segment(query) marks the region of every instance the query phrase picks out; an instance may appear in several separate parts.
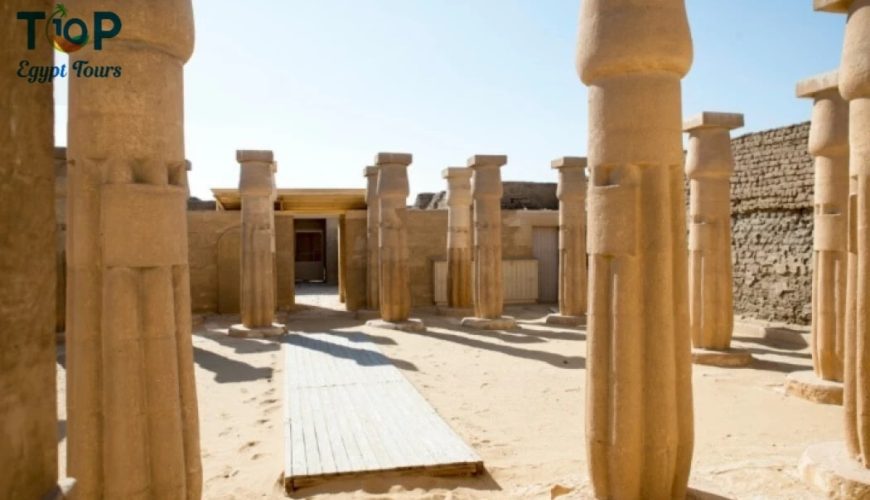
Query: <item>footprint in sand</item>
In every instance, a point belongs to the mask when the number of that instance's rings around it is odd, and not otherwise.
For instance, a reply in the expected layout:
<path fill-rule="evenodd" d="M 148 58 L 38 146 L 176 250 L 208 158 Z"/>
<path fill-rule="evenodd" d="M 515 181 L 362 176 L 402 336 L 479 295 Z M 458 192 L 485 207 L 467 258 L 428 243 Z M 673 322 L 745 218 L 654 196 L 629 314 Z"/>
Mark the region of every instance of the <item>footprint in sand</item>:
<path fill-rule="evenodd" d="M 265 424 L 269 422 L 269 419 L 259 419 L 257 422 L 257 424 L 261 425 Z"/>
<path fill-rule="evenodd" d="M 238 451 L 241 452 L 254 447 L 258 445 L 260 443 L 257 441 L 249 441 L 241 447 L 240 447 Z"/>
<path fill-rule="evenodd" d="M 254 454 L 251 458 L 251 460 L 255 460 L 253 461 L 259 460 L 262 456 L 262 454 L 256 453 L 258 454 Z"/>
<path fill-rule="evenodd" d="M 219 433 L 219 437 L 223 437 L 227 436 L 232 433 L 234 429 L 231 427 L 228 428 L 224 430 Z"/>
<path fill-rule="evenodd" d="M 270 398 L 260 402 L 260 406 L 268 406 L 274 404 L 278 402 L 278 400 L 274 398 Z"/>

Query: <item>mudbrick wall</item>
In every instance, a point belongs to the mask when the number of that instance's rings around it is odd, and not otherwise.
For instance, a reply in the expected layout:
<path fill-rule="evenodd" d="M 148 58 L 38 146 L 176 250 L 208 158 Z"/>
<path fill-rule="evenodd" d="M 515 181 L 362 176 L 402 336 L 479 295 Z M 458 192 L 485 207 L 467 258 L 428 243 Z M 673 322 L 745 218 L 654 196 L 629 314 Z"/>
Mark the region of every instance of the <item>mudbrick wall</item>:
<path fill-rule="evenodd" d="M 736 167 L 731 190 L 734 276 L 734 303 L 735 313 L 751 317 L 800 324 L 810 324 L 813 230 L 813 161 L 807 150 L 809 122 L 750 134 L 733 139 L 732 144 Z"/>

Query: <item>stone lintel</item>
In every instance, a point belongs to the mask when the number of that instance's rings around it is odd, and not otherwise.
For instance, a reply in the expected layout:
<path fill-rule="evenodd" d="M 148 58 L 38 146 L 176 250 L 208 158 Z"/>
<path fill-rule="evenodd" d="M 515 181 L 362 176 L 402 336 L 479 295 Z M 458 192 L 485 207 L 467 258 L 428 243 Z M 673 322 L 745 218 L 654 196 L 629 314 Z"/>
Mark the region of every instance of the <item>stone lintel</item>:
<path fill-rule="evenodd" d="M 562 157 L 556 159 L 551 162 L 551 166 L 553 169 L 574 168 L 585 168 L 587 165 L 587 158 L 583 157 L 573 157 L 568 156 Z"/>
<path fill-rule="evenodd" d="M 507 155 L 474 155 L 468 159 L 467 166 L 470 168 L 485 166 L 494 166 L 501 167 L 507 163 L 508 159 Z"/>
<path fill-rule="evenodd" d="M 686 120 L 683 125 L 684 132 L 690 132 L 694 130 L 705 128 L 722 128 L 730 130 L 740 128 L 744 126 L 744 115 L 739 113 L 735 113 L 713 112 L 705 111 Z"/>
<path fill-rule="evenodd" d="M 411 164 L 413 160 L 413 155 L 409 153 L 399 153 L 381 152 L 376 155 L 374 163 L 377 165 L 400 165 L 407 166 Z"/>
<path fill-rule="evenodd" d="M 838 70 L 834 70 L 809 77 L 798 82 L 796 86 L 796 96 L 800 98 L 812 98 L 825 91 L 838 89 Z"/>
<path fill-rule="evenodd" d="M 364 177 L 377 176 L 378 172 L 378 167 L 376 166 L 366 166 L 363 171 L 363 175 Z"/>
<path fill-rule="evenodd" d="M 252 162 L 261 162 L 270 163 L 274 162 L 274 156 L 272 151 L 268 150 L 237 150 L 236 153 L 237 162 L 241 163 Z"/>
<path fill-rule="evenodd" d="M 813 0 L 813 9 L 816 11 L 834 13 L 847 13 L 850 6 L 853 0 Z"/>
<path fill-rule="evenodd" d="M 453 178 L 470 178 L 473 173 L 471 169 L 464 167 L 449 167 L 442 170 L 442 178 L 446 179 Z"/>

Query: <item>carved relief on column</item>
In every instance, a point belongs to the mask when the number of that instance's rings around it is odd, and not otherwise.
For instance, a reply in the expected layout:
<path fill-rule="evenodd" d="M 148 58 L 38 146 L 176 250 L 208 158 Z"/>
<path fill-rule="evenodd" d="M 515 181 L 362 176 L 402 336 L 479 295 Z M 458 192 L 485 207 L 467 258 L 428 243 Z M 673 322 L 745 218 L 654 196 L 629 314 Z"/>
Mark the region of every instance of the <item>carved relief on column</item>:
<path fill-rule="evenodd" d="M 693 422 L 690 343 L 688 318 L 686 233 L 681 130 L 681 80 L 692 64 L 692 46 L 684 0 L 641 2 L 622 0 L 584 0 L 581 7 L 578 69 L 581 79 L 589 88 L 589 159 L 588 225 L 589 278 L 587 384 L 587 446 L 591 481 L 596 498 L 685 498 L 693 448 Z"/>

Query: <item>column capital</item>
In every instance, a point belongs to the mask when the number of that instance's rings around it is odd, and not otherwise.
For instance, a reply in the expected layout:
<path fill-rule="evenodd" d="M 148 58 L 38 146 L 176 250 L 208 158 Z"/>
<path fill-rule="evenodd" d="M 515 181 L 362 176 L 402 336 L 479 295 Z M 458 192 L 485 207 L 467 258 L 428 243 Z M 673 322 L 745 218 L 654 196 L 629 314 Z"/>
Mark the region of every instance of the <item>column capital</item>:
<path fill-rule="evenodd" d="M 473 173 L 473 172 L 470 168 L 462 167 L 449 167 L 442 170 L 442 178 L 447 180 L 456 178 L 457 179 L 470 179 Z"/>
<path fill-rule="evenodd" d="M 408 153 L 381 152 L 376 155 L 374 163 L 379 167 L 386 165 L 396 165 L 409 166 L 413 160 L 413 155 Z"/>
<path fill-rule="evenodd" d="M 833 90 L 839 94 L 838 81 L 839 70 L 833 70 L 828 72 L 816 75 L 800 80 L 796 86 L 796 97 L 801 98 L 817 98 L 822 94 L 826 93 Z"/>
<path fill-rule="evenodd" d="M 261 162 L 270 163 L 274 162 L 274 156 L 272 151 L 268 150 L 237 150 L 236 153 L 237 162 L 241 163 L 256 162 Z"/>
<path fill-rule="evenodd" d="M 474 155 L 467 160 L 467 165 L 469 168 L 492 167 L 490 166 L 500 167 L 506 164 L 508 159 L 507 155 Z"/>
<path fill-rule="evenodd" d="M 704 129 L 715 128 L 729 130 L 740 128 L 744 126 L 744 115 L 737 113 L 709 112 L 703 112 L 684 121 L 683 127 L 683 131 L 691 133 L 700 129 Z"/>
<path fill-rule="evenodd" d="M 363 176 L 366 178 L 375 177 L 379 174 L 378 173 L 379 168 L 376 166 L 368 166 L 363 169 Z"/>
<path fill-rule="evenodd" d="M 239 191 L 241 196 L 273 196 L 276 191 L 274 175 L 277 169 L 277 165 L 273 160 L 273 153 L 270 151 L 240 150 L 237 153 L 237 159 L 241 165 L 241 171 L 239 183 Z"/>
<path fill-rule="evenodd" d="M 849 7 L 853 0 L 813 0 L 813 9 L 816 11 L 834 13 L 845 13 L 848 11 Z"/>
<path fill-rule="evenodd" d="M 555 159 L 551 161 L 551 168 L 555 169 L 560 171 L 564 169 L 585 169 L 587 165 L 587 158 L 583 157 L 575 157 L 567 156 Z"/>

